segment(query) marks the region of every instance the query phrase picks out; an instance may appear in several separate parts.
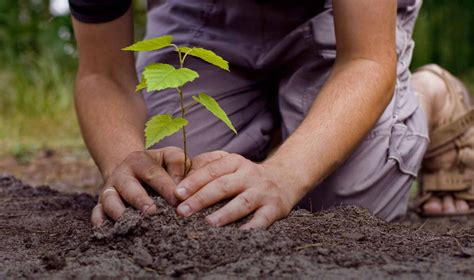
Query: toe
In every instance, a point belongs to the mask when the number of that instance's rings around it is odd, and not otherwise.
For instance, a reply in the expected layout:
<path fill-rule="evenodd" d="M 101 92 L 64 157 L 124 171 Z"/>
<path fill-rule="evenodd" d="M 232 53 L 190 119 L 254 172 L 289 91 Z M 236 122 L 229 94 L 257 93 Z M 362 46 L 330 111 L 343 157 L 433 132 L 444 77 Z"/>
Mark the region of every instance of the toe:
<path fill-rule="evenodd" d="M 449 195 L 443 197 L 443 212 L 446 214 L 451 214 L 456 213 L 456 208 L 455 206 L 453 197 Z"/>
<path fill-rule="evenodd" d="M 468 203 L 465 200 L 457 199 L 456 198 L 455 203 L 456 211 L 459 213 L 464 213 L 468 211 L 469 211 L 469 207 Z"/>
<path fill-rule="evenodd" d="M 423 208 L 424 212 L 428 214 L 438 214 L 442 212 L 443 210 L 443 208 L 442 203 L 440 199 L 436 197 L 431 197 L 425 204 L 424 202 Z"/>

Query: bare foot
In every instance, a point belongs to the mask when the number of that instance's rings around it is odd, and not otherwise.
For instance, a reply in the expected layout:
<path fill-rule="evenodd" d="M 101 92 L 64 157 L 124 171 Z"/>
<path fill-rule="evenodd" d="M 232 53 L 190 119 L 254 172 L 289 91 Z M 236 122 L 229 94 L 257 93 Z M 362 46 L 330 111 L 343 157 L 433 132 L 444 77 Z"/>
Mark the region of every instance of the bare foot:
<path fill-rule="evenodd" d="M 452 196 L 448 195 L 441 199 L 437 197 L 431 197 L 427 202 L 423 204 L 423 212 L 430 214 L 453 214 L 458 213 L 460 214 L 468 212 L 470 208 L 468 204 L 465 200 L 455 199 L 454 200 Z"/>
<path fill-rule="evenodd" d="M 411 81 L 417 95 L 419 102 L 427 117 L 430 131 L 432 131 L 438 127 L 448 122 L 450 118 L 459 111 L 459 102 L 453 99 L 452 95 L 449 95 L 447 87 L 444 81 L 437 75 L 428 71 L 421 71 L 413 74 Z M 441 197 L 432 196 L 428 201 L 423 204 L 423 211 L 428 214 L 460 214 L 468 212 L 470 208 L 468 203 L 464 200 L 454 198 L 452 195 L 445 195 Z M 458 152 L 454 149 L 445 152 L 423 163 L 423 169 L 429 171 L 448 170 L 454 167 L 457 162 Z"/>

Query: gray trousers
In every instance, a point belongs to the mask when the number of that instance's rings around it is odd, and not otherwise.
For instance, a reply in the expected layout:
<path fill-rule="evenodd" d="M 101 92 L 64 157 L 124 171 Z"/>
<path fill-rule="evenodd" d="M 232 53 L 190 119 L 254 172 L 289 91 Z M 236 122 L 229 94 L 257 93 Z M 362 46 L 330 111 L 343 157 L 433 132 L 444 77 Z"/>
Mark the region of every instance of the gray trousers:
<path fill-rule="evenodd" d="M 239 154 L 256 161 L 263 160 L 267 156 L 274 131 L 280 131 L 283 140 L 289 136 L 304 119 L 330 73 L 336 57 L 336 44 L 331 1 L 298 0 L 299 5 L 287 0 L 273 1 L 244 0 L 236 1 L 192 0 L 169 0 L 162 4 L 149 4 L 146 39 L 172 33 L 177 44 L 197 46 L 211 49 L 228 60 L 231 66 L 231 73 L 224 71 L 192 57 L 187 59 L 187 67 L 199 72 L 200 78 L 184 88 L 186 102 L 192 102 L 191 96 L 204 92 L 216 98 L 230 117 L 239 132 L 236 136 L 222 123 L 200 106 L 193 107 L 188 114 L 189 123 L 187 127 L 190 156 L 214 150 L 223 150 Z M 407 207 L 410 186 L 418 171 L 429 140 L 426 119 L 418 104 L 409 82 L 410 77 L 409 66 L 414 45 L 411 36 L 421 1 L 399 1 L 397 30 L 398 74 L 395 92 L 391 101 L 373 129 L 347 160 L 303 199 L 298 206 L 314 211 L 341 205 L 359 205 L 367 208 L 373 213 L 387 220 L 392 220 L 405 214 Z M 144 95 L 150 115 L 169 113 L 179 115 L 179 100 L 174 90 Z M 171 49 L 139 54 L 136 68 L 140 74 L 145 65 L 154 62 L 177 64 L 176 54 Z M 156 148 L 167 146 L 181 146 L 181 134 L 176 134 L 162 141 Z"/>

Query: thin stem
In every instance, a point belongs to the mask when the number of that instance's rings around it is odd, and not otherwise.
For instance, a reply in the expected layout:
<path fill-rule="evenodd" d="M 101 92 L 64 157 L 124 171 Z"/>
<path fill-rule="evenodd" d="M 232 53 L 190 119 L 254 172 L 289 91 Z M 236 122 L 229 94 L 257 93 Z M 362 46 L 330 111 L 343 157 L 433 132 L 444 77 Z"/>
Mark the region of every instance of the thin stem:
<path fill-rule="evenodd" d="M 174 44 L 171 44 L 171 46 L 173 46 L 177 52 L 178 54 L 180 66 L 180 68 L 182 68 L 184 64 L 184 60 L 183 59 L 182 54 L 178 46 Z"/>
<path fill-rule="evenodd" d="M 184 172 L 183 177 L 186 177 L 188 172 L 187 165 L 188 158 L 187 151 L 187 143 L 186 130 L 184 125 L 182 128 L 183 145 L 184 155 Z M 184 106 L 184 96 L 181 87 L 177 87 L 177 91 L 180 99 L 181 115 L 182 118 L 185 118 L 187 107 Z M 189 51 L 183 56 L 181 51 L 177 45 L 173 44 L 172 45 L 178 53 L 180 68 L 184 68 L 184 62 L 187 55 L 190 51 Z"/>
<path fill-rule="evenodd" d="M 183 65 L 187 57 L 192 51 L 194 49 L 191 48 L 190 50 L 185 53 L 182 59 L 182 60 Z"/>
<path fill-rule="evenodd" d="M 173 46 L 177 52 L 179 57 L 180 67 L 181 68 L 183 68 L 185 60 L 186 60 L 187 56 L 191 53 L 193 49 L 191 47 L 187 52 L 183 54 L 179 48 L 176 44 L 171 44 L 172 48 Z"/>
<path fill-rule="evenodd" d="M 187 153 L 187 145 L 186 130 L 184 125 L 182 128 L 183 145 L 184 155 L 184 170 L 183 177 L 187 177 L 186 176 L 188 172 L 187 167 L 187 162 L 188 158 Z M 186 110 L 185 106 L 184 105 L 184 98 L 183 93 L 181 87 L 178 87 L 177 90 L 178 93 L 180 98 L 181 116 L 183 118 L 185 118 Z"/>
<path fill-rule="evenodd" d="M 189 109 L 198 104 L 198 102 L 194 101 L 193 102 L 185 106 L 185 111 L 186 113 Z"/>

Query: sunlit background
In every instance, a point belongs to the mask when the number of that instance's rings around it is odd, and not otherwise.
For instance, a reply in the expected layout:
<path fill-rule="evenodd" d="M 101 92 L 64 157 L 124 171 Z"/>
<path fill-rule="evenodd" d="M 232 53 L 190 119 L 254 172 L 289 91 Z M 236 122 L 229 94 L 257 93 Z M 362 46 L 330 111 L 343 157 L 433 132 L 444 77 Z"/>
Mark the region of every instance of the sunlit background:
<path fill-rule="evenodd" d="M 72 94 L 77 57 L 67 0 L 23 0 L 13 1 L 1 0 L 0 5 L 0 154 L 11 153 L 19 153 L 27 149 L 72 147 L 84 149 L 77 125 L 73 108 L 73 99 Z M 424 3 L 415 32 L 416 47 L 412 65 L 412 69 L 427 63 L 438 63 L 460 77 L 474 91 L 474 4 L 473 0 L 429 0 Z M 145 1 L 135 1 L 136 25 L 137 40 L 143 33 L 145 18 Z"/>

